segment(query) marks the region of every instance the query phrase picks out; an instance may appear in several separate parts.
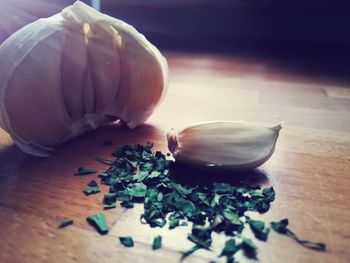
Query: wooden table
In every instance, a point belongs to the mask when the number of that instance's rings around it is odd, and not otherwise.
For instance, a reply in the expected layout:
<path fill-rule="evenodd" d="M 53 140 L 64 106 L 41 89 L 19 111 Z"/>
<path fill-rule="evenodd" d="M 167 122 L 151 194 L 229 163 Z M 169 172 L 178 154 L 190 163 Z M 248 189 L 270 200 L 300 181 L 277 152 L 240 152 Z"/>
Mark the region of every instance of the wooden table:
<path fill-rule="evenodd" d="M 49 158 L 35 158 L 22 153 L 13 143 L 5 131 L 0 133 L 0 262 L 173 262 L 178 262 L 180 258 L 179 252 L 192 246 L 185 238 L 189 228 L 183 227 L 170 231 L 166 228 L 150 228 L 139 223 L 142 206 L 127 210 L 120 207 L 105 212 L 111 229 L 108 235 L 100 236 L 86 221 L 86 216 L 101 210 L 102 193 L 86 197 L 81 191 L 91 179 L 95 179 L 96 175 L 81 177 L 71 176 L 80 165 L 103 171 L 107 167 L 90 159 L 94 155 L 108 158 L 116 146 L 153 141 L 156 149 L 166 151 L 166 131 L 171 128 L 179 128 L 192 123 L 207 120 L 243 120 L 274 123 L 273 115 L 277 115 L 285 121 L 285 127 L 281 132 L 276 151 L 272 158 L 259 169 L 259 175 L 266 185 L 273 185 L 278 195 L 270 211 L 261 217 L 268 221 L 287 217 L 290 221 L 290 226 L 301 238 L 327 243 L 327 252 L 316 252 L 305 249 L 289 238 L 271 232 L 267 243 L 256 241 L 259 247 L 258 258 L 260 262 L 272 263 L 289 262 L 350 262 L 350 87 L 341 86 L 324 78 L 316 78 L 292 72 L 278 64 L 256 60 L 214 55 L 196 55 L 167 53 L 171 70 L 170 85 L 166 98 L 147 124 L 130 131 L 111 125 L 82 136 L 62 146 Z M 213 244 L 214 252 L 198 251 L 184 262 L 208 262 L 212 260 L 224 261 L 216 258 L 225 239 L 221 236 L 215 236 Z M 135 248 L 124 248 L 117 239 L 122 235 L 132 235 L 135 241 Z M 163 236 L 163 249 L 152 252 L 151 245 L 153 237 L 159 234 Z M 57 229 L 57 222 L 64 218 L 74 219 L 75 224 L 64 229 Z M 114 146 L 101 146 L 104 140 L 113 140 Z M 243 256 L 238 253 L 239 262 L 248 262 Z"/>

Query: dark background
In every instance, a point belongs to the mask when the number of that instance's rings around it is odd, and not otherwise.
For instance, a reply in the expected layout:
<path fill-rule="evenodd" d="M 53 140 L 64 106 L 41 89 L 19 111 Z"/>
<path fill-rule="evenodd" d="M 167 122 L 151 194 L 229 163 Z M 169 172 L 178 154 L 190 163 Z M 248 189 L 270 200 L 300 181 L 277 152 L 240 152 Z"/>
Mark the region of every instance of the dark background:
<path fill-rule="evenodd" d="M 101 11 L 131 24 L 162 50 L 179 50 L 189 52 L 217 52 L 251 57 L 287 59 L 301 65 L 300 67 L 316 71 L 320 73 L 336 75 L 340 77 L 346 77 L 350 75 L 350 4 L 346 1 L 314 0 L 305 1 L 297 0 L 292 1 L 272 0 L 176 0 L 102 0 Z M 75 2 L 71 0 L 2 0 L 1 9 L 5 6 L 12 8 L 7 17 L 1 18 L 0 33 L 0 42 L 22 26 L 40 17 L 47 17 L 59 11 L 64 7 Z"/>

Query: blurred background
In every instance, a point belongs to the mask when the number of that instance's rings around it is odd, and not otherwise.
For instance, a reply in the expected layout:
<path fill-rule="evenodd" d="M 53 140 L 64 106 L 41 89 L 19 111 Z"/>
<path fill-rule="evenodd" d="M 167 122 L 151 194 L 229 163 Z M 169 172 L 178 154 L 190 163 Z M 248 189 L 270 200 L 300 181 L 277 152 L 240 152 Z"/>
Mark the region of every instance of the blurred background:
<path fill-rule="evenodd" d="M 349 1 L 314 0 L 203 0 L 86 0 L 82 2 L 86 2 L 103 12 L 121 19 L 131 24 L 162 50 L 172 50 L 186 52 L 200 52 L 221 53 L 246 57 L 262 58 L 289 61 L 291 65 L 297 65 L 297 70 L 308 70 L 320 75 L 325 74 L 339 78 L 346 79 L 350 76 L 350 36 L 349 32 L 350 18 L 350 6 Z M 18 29 L 40 17 L 46 17 L 58 12 L 66 6 L 72 4 L 75 0 L 0 0 L 0 43 Z"/>

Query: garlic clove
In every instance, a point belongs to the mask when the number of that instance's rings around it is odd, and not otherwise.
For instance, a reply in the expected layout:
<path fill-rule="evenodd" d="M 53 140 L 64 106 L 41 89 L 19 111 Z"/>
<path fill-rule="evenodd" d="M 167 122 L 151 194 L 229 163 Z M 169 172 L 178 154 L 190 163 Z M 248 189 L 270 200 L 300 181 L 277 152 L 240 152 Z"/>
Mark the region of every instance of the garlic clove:
<path fill-rule="evenodd" d="M 240 170 L 247 169 L 252 169 L 261 165 L 270 158 L 274 151 L 279 132 L 282 127 L 282 122 L 272 127 L 268 127 L 250 123 L 224 121 L 226 122 L 211 122 L 194 125 L 186 128 L 178 132 L 173 131 L 167 134 L 168 142 L 168 147 L 175 159 L 177 161 L 198 166 L 217 167 Z"/>
<path fill-rule="evenodd" d="M 121 31 L 121 54 L 122 64 L 121 73 L 120 92 L 117 99 L 117 111 L 120 115 L 118 116 L 131 128 L 133 128 L 147 120 L 153 110 L 158 104 L 164 94 L 164 88 L 167 84 L 166 82 L 167 68 L 165 59 L 161 56 L 159 52 L 153 48 L 149 42 L 146 46 L 139 38 L 143 36 L 137 36 Z"/>
<path fill-rule="evenodd" d="M 67 124 L 71 124 L 71 119 L 65 107 L 61 107 L 64 103 L 63 94 L 61 88 L 61 84 L 60 63 L 56 63 L 61 60 L 62 47 L 64 46 L 65 36 L 60 34 L 54 33 L 47 37 L 47 42 L 40 42 L 32 48 L 30 53 L 25 56 L 22 60 L 15 68 L 11 76 L 6 80 L 7 85 L 2 96 L 2 101 L 8 121 L 8 128 L 13 136 L 20 138 L 24 141 L 34 142 L 45 147 L 51 147 L 60 141 L 61 134 L 65 132 Z M 36 72 L 45 72 L 41 74 L 35 74 L 29 69 L 36 68 Z M 44 52 L 45 56 L 45 63 L 39 59 Z"/>
<path fill-rule="evenodd" d="M 86 53 L 85 42 L 85 37 L 84 32 L 82 30 L 75 32 L 69 31 L 65 31 L 66 38 L 64 46 L 62 51 L 61 62 L 61 75 L 63 99 L 66 108 L 72 120 L 84 118 L 84 102 L 81 98 L 83 97 L 85 92 L 84 87 L 86 81 L 86 77 L 88 73 L 88 58 Z"/>
<path fill-rule="evenodd" d="M 119 92 L 121 63 L 119 45 L 117 41 L 120 37 L 117 32 L 113 27 L 106 25 L 97 23 L 89 24 L 90 31 L 87 34 L 87 47 L 88 61 L 91 71 L 91 76 L 94 88 L 95 102 L 96 103 L 94 111 L 96 113 L 103 113 L 111 104 L 115 104 L 115 100 Z"/>
<path fill-rule="evenodd" d="M 85 82 L 84 86 L 83 99 L 82 97 L 84 108 L 84 113 L 87 114 L 93 114 L 95 110 L 96 106 L 96 101 L 95 94 L 92 77 L 91 69 L 90 65 L 87 65 L 87 73 L 85 77 Z"/>

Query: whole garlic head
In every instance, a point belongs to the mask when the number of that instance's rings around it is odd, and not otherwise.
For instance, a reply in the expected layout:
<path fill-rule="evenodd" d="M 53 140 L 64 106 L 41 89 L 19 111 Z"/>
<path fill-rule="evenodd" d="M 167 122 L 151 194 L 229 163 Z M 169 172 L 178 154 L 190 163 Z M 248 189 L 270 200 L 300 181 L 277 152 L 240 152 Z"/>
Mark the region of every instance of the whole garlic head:
<path fill-rule="evenodd" d="M 274 151 L 279 132 L 282 127 L 282 121 L 273 127 L 268 127 L 251 123 L 223 121 L 224 122 L 210 122 L 197 124 L 186 128 L 178 132 L 174 131 L 168 133 L 168 147 L 176 161 L 197 166 L 210 167 L 218 167 L 239 170 L 252 169 L 261 165 L 270 158 Z"/>
<path fill-rule="evenodd" d="M 38 20 L 26 26 L 9 37 L 0 47 L 0 126 L 8 132 L 19 147 L 27 153 L 40 156 L 47 156 L 54 147 L 70 139 L 97 127 L 119 119 L 129 127 L 133 128 L 145 122 L 150 116 L 165 94 L 167 85 L 168 69 L 166 60 L 157 49 L 141 34 L 124 22 L 100 13 L 83 3 L 78 1 L 55 16 Z"/>

